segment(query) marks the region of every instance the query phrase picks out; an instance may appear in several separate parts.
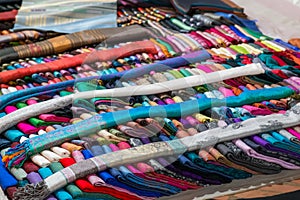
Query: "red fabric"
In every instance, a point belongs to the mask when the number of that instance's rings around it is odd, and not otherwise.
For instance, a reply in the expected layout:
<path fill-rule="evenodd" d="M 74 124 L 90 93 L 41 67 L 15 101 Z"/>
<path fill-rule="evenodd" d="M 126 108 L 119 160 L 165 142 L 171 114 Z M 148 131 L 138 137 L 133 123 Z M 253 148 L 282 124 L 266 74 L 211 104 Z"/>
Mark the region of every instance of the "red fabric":
<path fill-rule="evenodd" d="M 205 42 L 208 46 L 208 48 L 211 48 L 215 46 L 210 42 L 210 41 L 203 37 L 199 34 L 197 32 L 193 31 L 192 33 L 191 31 L 191 34 L 197 37 Z"/>
<path fill-rule="evenodd" d="M 258 41 L 255 41 L 254 43 L 266 49 L 267 49 L 272 52 L 276 52 L 275 51 L 262 43 Z"/>
<path fill-rule="evenodd" d="M 14 194 L 17 190 L 17 187 L 13 186 L 14 187 L 8 187 L 6 190 L 6 192 L 9 198 L 12 199 L 13 199 Z"/>
<path fill-rule="evenodd" d="M 237 41 L 233 38 L 224 34 L 216 29 L 214 28 L 212 28 L 209 30 L 219 35 L 227 40 L 231 43 L 233 44 L 237 44 Z"/>
<path fill-rule="evenodd" d="M 286 76 L 286 74 L 279 69 L 276 69 L 272 70 L 273 73 L 282 78 L 285 79 L 289 78 L 290 77 Z"/>
<path fill-rule="evenodd" d="M 75 183 L 83 192 L 92 193 L 98 193 L 107 194 L 120 199 L 125 200 L 139 200 L 141 199 L 136 196 L 131 195 L 125 192 L 119 191 L 109 186 L 96 186 L 98 187 L 93 186 L 90 182 L 84 179 L 77 179 L 75 182 Z M 76 163 L 76 161 L 72 158 L 62 158 L 64 159 L 60 159 L 60 163 L 65 167 L 66 167 L 70 166 Z"/>
<path fill-rule="evenodd" d="M 14 21 L 16 16 L 18 12 L 17 10 L 10 10 L 12 11 L 0 12 L 0 21 Z"/>
<path fill-rule="evenodd" d="M 29 173 L 33 172 L 37 172 L 39 169 L 39 167 L 32 162 L 28 160 L 28 161 L 25 162 L 23 166 L 24 171 L 29 174 Z"/>
<path fill-rule="evenodd" d="M 157 51 L 154 45 L 151 41 L 137 41 L 139 42 L 134 42 L 123 46 L 119 48 L 109 49 L 108 50 L 96 51 L 89 53 L 84 53 L 73 57 L 65 58 L 46 63 L 40 64 L 35 65 L 29 68 L 19 68 L 19 69 L 0 72 L 0 83 L 6 83 L 10 81 L 15 80 L 19 78 L 23 78 L 25 76 L 29 76 L 35 73 L 38 73 L 54 71 L 58 71 L 72 67 L 80 66 L 83 63 L 90 63 L 100 61 L 107 61 L 125 57 L 139 53 L 148 53 L 157 54 Z"/>
<path fill-rule="evenodd" d="M 280 58 L 275 55 L 272 55 L 272 59 L 273 59 L 277 62 L 279 66 L 284 66 L 288 64 L 286 63 Z"/>

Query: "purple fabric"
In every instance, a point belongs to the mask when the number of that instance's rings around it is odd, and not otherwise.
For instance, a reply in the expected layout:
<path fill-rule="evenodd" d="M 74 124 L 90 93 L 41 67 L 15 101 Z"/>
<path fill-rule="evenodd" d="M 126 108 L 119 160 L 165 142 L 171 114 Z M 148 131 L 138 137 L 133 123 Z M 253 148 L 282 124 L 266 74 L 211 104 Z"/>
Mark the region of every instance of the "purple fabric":
<path fill-rule="evenodd" d="M 299 159 L 300 159 L 300 155 L 294 152 L 279 148 L 275 147 L 268 142 L 261 138 L 262 137 L 256 136 L 251 136 L 251 139 L 256 143 L 272 151 L 275 151 L 291 155 Z"/>

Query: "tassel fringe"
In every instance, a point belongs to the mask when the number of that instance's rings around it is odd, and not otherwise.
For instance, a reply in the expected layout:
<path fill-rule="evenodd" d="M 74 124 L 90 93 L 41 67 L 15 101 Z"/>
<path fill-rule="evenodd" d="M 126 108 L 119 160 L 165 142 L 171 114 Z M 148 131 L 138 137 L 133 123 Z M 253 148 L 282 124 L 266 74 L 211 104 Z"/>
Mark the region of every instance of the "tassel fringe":
<path fill-rule="evenodd" d="M 36 184 L 28 184 L 24 187 L 22 187 L 18 188 L 16 192 L 14 193 L 13 200 L 45 200 L 48 195 L 49 197 L 50 191 L 44 181 L 43 181 Z"/>
<path fill-rule="evenodd" d="M 30 145 L 29 141 L 24 141 L 24 142 L 20 144 L 13 148 L 11 148 L 6 152 L 4 157 L 2 159 L 3 162 L 6 163 L 6 167 L 10 168 L 12 167 L 16 167 L 18 168 L 22 166 L 29 156 L 30 149 Z"/>

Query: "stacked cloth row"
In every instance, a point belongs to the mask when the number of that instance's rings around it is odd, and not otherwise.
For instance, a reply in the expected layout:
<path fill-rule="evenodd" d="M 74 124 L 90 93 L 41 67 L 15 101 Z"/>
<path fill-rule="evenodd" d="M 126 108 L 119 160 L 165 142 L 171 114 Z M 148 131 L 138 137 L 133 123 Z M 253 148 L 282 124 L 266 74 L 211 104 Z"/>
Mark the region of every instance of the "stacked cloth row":
<path fill-rule="evenodd" d="M 0 37 L 0 118 L 0 145 L 1 151 L 0 172 L 0 185 L 10 199 L 29 200 L 139 199 L 152 199 L 175 195 L 187 190 L 200 190 L 213 185 L 228 184 L 234 180 L 245 179 L 263 174 L 272 176 L 286 170 L 300 170 L 300 76 L 300 54 L 299 48 L 283 41 L 266 36 L 258 30 L 254 22 L 228 13 L 215 12 L 187 15 L 178 14 L 169 8 L 153 7 L 145 8 L 124 6 L 118 10 L 118 28 L 97 29 L 67 34 L 46 33 L 31 30 L 18 32 L 2 31 Z"/>

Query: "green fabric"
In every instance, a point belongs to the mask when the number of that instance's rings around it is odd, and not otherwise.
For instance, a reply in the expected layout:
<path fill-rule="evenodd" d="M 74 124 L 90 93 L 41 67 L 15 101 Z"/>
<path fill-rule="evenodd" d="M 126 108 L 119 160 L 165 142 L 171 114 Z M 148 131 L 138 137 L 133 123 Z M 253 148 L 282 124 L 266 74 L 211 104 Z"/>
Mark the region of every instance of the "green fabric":
<path fill-rule="evenodd" d="M 242 28 L 246 31 L 246 32 L 254 37 L 258 38 L 256 39 L 265 40 L 272 40 L 274 39 L 261 33 L 257 32 L 245 27 Z"/>
<path fill-rule="evenodd" d="M 64 91 L 60 91 L 60 93 L 59 93 L 61 97 L 67 96 L 74 93 L 70 92 L 63 90 Z"/>
<path fill-rule="evenodd" d="M 271 53 L 271 51 L 256 44 L 252 43 L 248 43 L 248 45 L 249 45 L 255 48 L 255 49 L 259 49 L 260 50 L 264 52 L 262 53 Z"/>
<path fill-rule="evenodd" d="M 168 72 L 172 75 L 177 79 L 181 78 L 185 78 L 184 77 L 179 71 L 175 70 L 169 70 Z"/>
<path fill-rule="evenodd" d="M 230 45 L 230 49 L 231 48 L 235 51 L 242 54 L 249 54 L 249 52 L 244 48 L 240 46 L 234 45 Z"/>
<path fill-rule="evenodd" d="M 28 122 L 34 126 L 37 127 L 43 126 L 47 126 L 59 123 L 60 122 L 46 122 L 40 119 L 38 119 L 33 117 L 29 119 L 28 118 Z"/>
<path fill-rule="evenodd" d="M 65 188 L 66 191 L 70 194 L 71 194 L 71 196 L 75 199 L 79 197 L 82 197 L 84 194 L 76 185 L 72 184 L 68 184 Z"/>
<path fill-rule="evenodd" d="M 189 26 L 188 26 L 179 20 L 175 18 L 172 18 L 170 19 L 172 23 L 173 23 L 179 27 L 185 30 L 190 31 L 195 30 L 195 29 Z"/>
<path fill-rule="evenodd" d="M 181 74 L 185 77 L 191 76 L 194 75 L 185 69 L 181 69 L 179 70 Z"/>
<path fill-rule="evenodd" d="M 279 66 L 279 65 L 276 60 L 275 61 L 272 57 L 272 54 L 260 54 L 258 57 L 265 63 L 267 64 L 265 65 L 271 69 L 284 69 L 290 71 L 299 75 L 300 75 L 300 70 L 296 68 L 295 68 L 292 66 L 287 65 L 283 66 Z"/>
<path fill-rule="evenodd" d="M 54 162 L 50 164 L 49 167 L 53 173 L 55 173 L 63 169 L 64 168 L 60 162 Z"/>
<path fill-rule="evenodd" d="M 75 84 L 75 88 L 77 88 L 79 92 L 90 91 L 96 90 L 107 89 L 103 86 L 97 85 L 92 83 L 84 82 L 79 82 Z"/>
<path fill-rule="evenodd" d="M 27 106 L 27 104 L 22 102 L 18 102 L 16 105 L 17 108 L 19 109 L 23 108 Z"/>
<path fill-rule="evenodd" d="M 76 99 L 73 100 L 73 105 L 79 107 L 81 107 L 94 110 L 95 108 L 94 104 L 89 102 L 88 100 L 76 98 Z"/>
<path fill-rule="evenodd" d="M 162 45 L 166 47 L 168 51 L 172 56 L 176 56 L 177 54 L 173 49 L 171 45 L 166 42 L 159 39 L 156 39 L 156 41 L 160 43 Z"/>
<path fill-rule="evenodd" d="M 18 181 L 18 185 L 16 186 L 20 187 L 23 187 L 28 184 L 30 183 L 26 180 L 20 180 L 22 181 Z"/>
<path fill-rule="evenodd" d="M 227 175 L 235 178 L 236 179 L 244 179 L 252 176 L 250 175 L 252 174 L 233 168 L 220 166 L 212 164 L 206 162 L 196 154 L 194 152 L 190 152 L 185 154 L 191 161 L 200 166 L 202 166 L 208 169 L 217 171 Z"/>

